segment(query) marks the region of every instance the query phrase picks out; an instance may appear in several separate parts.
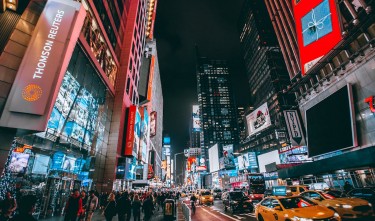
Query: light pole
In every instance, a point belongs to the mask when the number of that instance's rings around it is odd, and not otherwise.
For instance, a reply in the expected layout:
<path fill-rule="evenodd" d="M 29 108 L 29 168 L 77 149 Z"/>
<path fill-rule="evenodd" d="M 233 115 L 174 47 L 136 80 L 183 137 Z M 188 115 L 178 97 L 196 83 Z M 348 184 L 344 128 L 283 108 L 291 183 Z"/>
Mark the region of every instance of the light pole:
<path fill-rule="evenodd" d="M 176 163 L 177 165 L 176 160 L 176 156 L 182 154 L 184 154 L 184 152 L 182 152 L 174 154 L 174 169 L 173 167 L 174 171 L 174 174 L 173 172 L 174 176 L 174 182 L 176 186 L 176 173 L 177 175 L 176 170 Z"/>

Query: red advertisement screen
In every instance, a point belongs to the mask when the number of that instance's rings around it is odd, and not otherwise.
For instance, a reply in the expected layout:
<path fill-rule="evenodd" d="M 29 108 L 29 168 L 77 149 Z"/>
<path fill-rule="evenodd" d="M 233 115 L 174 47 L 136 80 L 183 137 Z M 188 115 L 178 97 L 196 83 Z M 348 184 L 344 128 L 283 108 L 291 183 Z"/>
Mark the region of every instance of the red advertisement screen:
<path fill-rule="evenodd" d="M 339 17 L 336 5 L 335 0 L 293 0 L 294 16 L 296 24 L 296 30 L 298 41 L 300 56 L 301 69 L 304 76 L 320 59 L 331 51 L 342 39 L 341 29 L 339 21 Z"/>

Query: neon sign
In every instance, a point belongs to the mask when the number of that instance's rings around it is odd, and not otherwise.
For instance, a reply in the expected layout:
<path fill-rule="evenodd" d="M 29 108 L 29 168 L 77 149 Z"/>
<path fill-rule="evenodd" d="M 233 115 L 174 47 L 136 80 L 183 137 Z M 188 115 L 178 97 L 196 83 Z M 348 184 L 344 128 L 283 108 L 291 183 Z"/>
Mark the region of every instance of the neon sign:
<path fill-rule="evenodd" d="M 375 113 L 374 100 L 374 98 L 375 96 L 371 96 L 367 98 L 363 101 L 366 103 L 368 103 L 370 110 L 372 113 Z"/>

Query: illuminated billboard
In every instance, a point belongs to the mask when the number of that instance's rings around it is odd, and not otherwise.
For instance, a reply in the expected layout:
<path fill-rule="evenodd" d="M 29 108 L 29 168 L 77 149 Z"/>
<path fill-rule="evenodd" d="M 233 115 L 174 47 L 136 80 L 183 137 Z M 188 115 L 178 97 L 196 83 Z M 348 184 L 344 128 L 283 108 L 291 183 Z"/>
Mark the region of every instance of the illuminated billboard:
<path fill-rule="evenodd" d="M 193 111 L 192 115 L 193 125 L 193 129 L 196 131 L 200 131 L 201 127 L 201 122 L 200 118 L 199 105 L 193 105 Z"/>
<path fill-rule="evenodd" d="M 140 108 L 140 112 L 142 112 L 141 117 L 142 117 L 141 126 L 141 131 L 140 144 L 138 154 L 139 160 L 140 160 L 145 163 L 149 162 L 148 161 L 148 145 L 150 133 L 149 124 L 149 117 L 148 113 L 147 108 Z"/>
<path fill-rule="evenodd" d="M 229 145 L 224 145 L 223 148 L 223 165 L 224 169 L 234 169 L 236 167 L 235 162 L 235 158 L 233 152 L 233 145 L 231 144 Z"/>
<path fill-rule="evenodd" d="M 281 164 L 301 163 L 302 163 L 310 161 L 312 160 L 308 158 L 308 150 L 307 146 L 294 146 L 288 145 L 279 149 L 279 155 Z"/>
<path fill-rule="evenodd" d="M 133 105 L 129 107 L 128 120 L 126 134 L 126 141 L 124 153 L 124 156 L 133 156 L 138 157 L 138 150 L 140 145 L 141 125 L 141 116 L 139 112 L 137 106 Z"/>
<path fill-rule="evenodd" d="M 248 154 L 247 153 L 240 155 L 238 158 L 238 164 L 239 170 L 248 169 L 250 165 L 249 163 Z"/>
<path fill-rule="evenodd" d="M 29 154 L 13 152 L 11 156 L 11 160 L 8 166 L 8 170 L 13 173 L 25 173 L 27 168 L 28 162 L 30 156 Z"/>
<path fill-rule="evenodd" d="M 150 137 L 152 137 L 156 136 L 157 130 L 157 113 L 158 112 L 154 111 L 150 113 Z"/>
<path fill-rule="evenodd" d="M 302 71 L 302 75 L 305 75 L 314 65 L 318 63 L 320 59 L 330 52 L 342 39 L 341 29 L 339 21 L 339 17 L 335 0 L 310 0 L 306 1 L 293 1 L 294 12 L 294 16 L 296 24 L 296 30 L 299 49 L 301 67 Z"/>
<path fill-rule="evenodd" d="M 214 172 L 218 171 L 220 169 L 219 166 L 219 154 L 218 145 L 216 144 L 210 148 L 209 149 L 208 151 L 209 155 L 209 161 L 210 171 L 211 173 Z"/>
<path fill-rule="evenodd" d="M 268 109 L 267 103 L 265 103 L 259 107 L 248 115 L 247 114 L 246 118 L 248 129 L 248 135 L 250 136 L 262 130 L 267 128 L 267 127 L 271 126 L 271 121 Z"/>

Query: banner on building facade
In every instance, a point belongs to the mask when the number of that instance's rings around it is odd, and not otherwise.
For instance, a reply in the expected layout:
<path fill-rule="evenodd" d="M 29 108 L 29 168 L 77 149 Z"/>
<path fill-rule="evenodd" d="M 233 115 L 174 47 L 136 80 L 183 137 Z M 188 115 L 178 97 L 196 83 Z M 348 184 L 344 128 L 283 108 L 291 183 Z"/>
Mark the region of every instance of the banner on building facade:
<path fill-rule="evenodd" d="M 148 179 L 153 179 L 155 176 L 155 152 L 156 151 L 153 150 L 149 151 L 148 172 L 147 179 L 150 180 Z"/>
<path fill-rule="evenodd" d="M 126 135 L 126 140 L 124 152 L 124 156 L 128 156 L 129 157 L 131 156 L 138 157 L 138 150 L 140 145 L 141 125 L 141 116 L 138 110 L 137 106 L 133 105 L 129 107 L 128 112 L 127 126 Z"/>
<path fill-rule="evenodd" d="M 311 0 L 307 1 L 292 1 L 294 14 L 294 18 L 296 23 L 296 30 L 299 49 L 300 60 L 302 75 L 304 75 L 327 54 L 342 40 L 341 27 L 339 20 L 339 16 L 335 0 Z"/>
<path fill-rule="evenodd" d="M 223 167 L 228 170 L 236 168 L 235 162 L 235 158 L 233 152 L 233 145 L 231 144 L 229 145 L 224 145 L 223 148 L 223 153 L 222 151 L 223 159 Z"/>
<path fill-rule="evenodd" d="M 271 126 L 271 121 L 270 117 L 267 103 L 265 103 L 259 107 L 248 115 L 246 117 L 247 124 L 248 130 L 248 135 L 250 136 L 265 129 L 270 126 Z"/>
<path fill-rule="evenodd" d="M 200 118 L 199 105 L 193 105 L 193 111 L 192 115 L 193 125 L 193 130 L 196 131 L 200 131 L 201 127 L 201 122 Z"/>
<path fill-rule="evenodd" d="M 38 21 L 21 63 L 0 120 L 0 126 L 6 127 L 26 129 L 27 130 L 44 131 L 55 101 L 64 75 L 66 71 L 79 35 L 85 17 L 86 11 L 79 2 L 58 0 L 48 0 Z"/>
<path fill-rule="evenodd" d="M 305 145 L 306 144 L 304 136 L 300 122 L 297 110 L 285 110 L 284 113 L 285 118 L 289 135 L 290 141 L 292 145 L 292 146 L 296 146 Z"/>
<path fill-rule="evenodd" d="M 152 137 L 156 136 L 157 130 L 157 113 L 158 112 L 154 111 L 150 113 L 150 137 Z"/>

